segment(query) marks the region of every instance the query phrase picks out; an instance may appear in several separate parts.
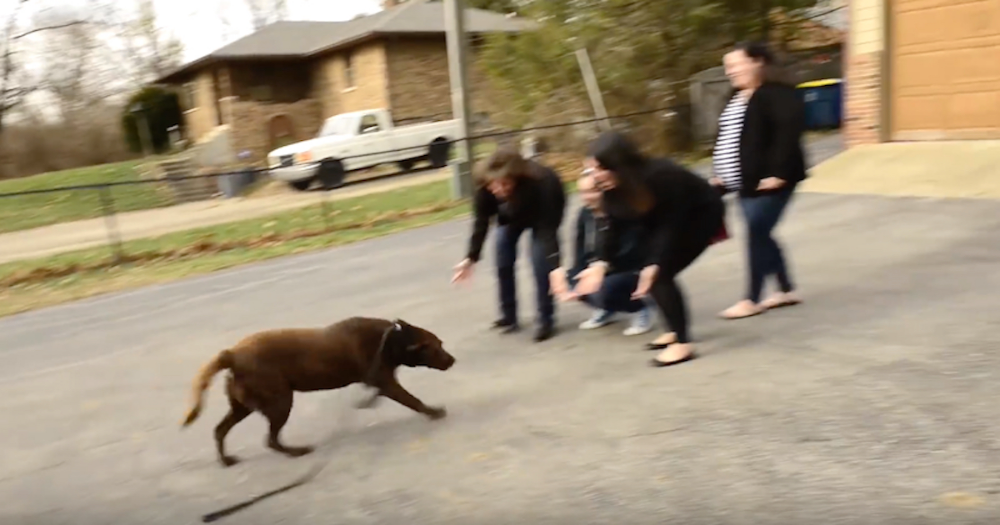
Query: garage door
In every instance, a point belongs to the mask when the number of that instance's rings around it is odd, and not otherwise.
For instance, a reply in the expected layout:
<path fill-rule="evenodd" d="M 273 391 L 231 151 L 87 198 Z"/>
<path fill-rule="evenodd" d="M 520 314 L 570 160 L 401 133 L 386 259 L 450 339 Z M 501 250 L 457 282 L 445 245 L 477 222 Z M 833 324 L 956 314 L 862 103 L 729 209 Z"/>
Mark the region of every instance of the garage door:
<path fill-rule="evenodd" d="M 892 8 L 890 43 L 890 120 L 893 140 L 1000 139 L 1000 0 L 888 0 Z"/>

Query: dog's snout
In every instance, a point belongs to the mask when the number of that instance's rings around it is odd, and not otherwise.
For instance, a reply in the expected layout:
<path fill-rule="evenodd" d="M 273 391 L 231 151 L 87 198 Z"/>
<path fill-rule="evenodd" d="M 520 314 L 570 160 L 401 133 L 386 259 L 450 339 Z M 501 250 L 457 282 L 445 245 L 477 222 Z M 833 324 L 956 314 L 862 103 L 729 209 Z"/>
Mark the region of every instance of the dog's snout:
<path fill-rule="evenodd" d="M 447 370 L 451 368 L 456 362 L 456 358 L 451 355 L 446 353 L 442 370 Z"/>

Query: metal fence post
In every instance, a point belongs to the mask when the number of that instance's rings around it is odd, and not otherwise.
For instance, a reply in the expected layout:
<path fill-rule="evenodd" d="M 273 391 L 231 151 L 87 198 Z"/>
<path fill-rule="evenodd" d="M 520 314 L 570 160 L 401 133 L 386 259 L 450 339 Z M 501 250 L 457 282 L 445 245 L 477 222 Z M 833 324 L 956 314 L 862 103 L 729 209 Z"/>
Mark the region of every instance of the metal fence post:
<path fill-rule="evenodd" d="M 116 218 L 113 198 L 110 185 L 103 185 L 99 187 L 99 194 L 107 231 L 109 244 L 112 250 L 113 259 L 115 264 L 119 264 L 123 262 L 124 256 L 121 237 Z"/>

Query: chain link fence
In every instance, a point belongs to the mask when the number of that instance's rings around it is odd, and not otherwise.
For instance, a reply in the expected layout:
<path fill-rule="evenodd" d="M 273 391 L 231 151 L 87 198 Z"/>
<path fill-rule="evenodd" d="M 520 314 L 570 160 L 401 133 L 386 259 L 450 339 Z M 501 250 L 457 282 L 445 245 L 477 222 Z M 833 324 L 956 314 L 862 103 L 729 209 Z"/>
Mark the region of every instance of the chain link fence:
<path fill-rule="evenodd" d="M 5 193 L 0 189 L 0 257 L 0 285 L 18 284 L 40 268 L 68 275 L 77 270 L 180 257 L 194 257 L 200 253 L 268 247 L 292 239 L 318 237 L 355 228 L 365 228 L 396 219 L 452 211 L 466 203 L 452 199 L 449 184 L 451 169 L 434 169 L 429 166 L 384 166 L 357 172 L 340 173 L 331 183 L 299 192 L 271 179 L 267 169 L 246 169 L 192 175 L 179 159 L 162 160 L 159 176 L 97 184 L 57 187 Z M 599 118 L 519 129 L 499 130 L 471 137 L 475 158 L 490 154 L 498 144 L 534 144 L 540 160 L 558 170 L 567 180 L 575 179 L 587 142 L 599 132 Z M 667 127 L 676 110 L 661 108 L 607 118 L 613 127 L 627 131 L 644 130 Z M 551 140 L 554 131 L 563 139 L 570 128 L 573 141 Z M 456 142 L 448 143 L 454 156 Z"/>

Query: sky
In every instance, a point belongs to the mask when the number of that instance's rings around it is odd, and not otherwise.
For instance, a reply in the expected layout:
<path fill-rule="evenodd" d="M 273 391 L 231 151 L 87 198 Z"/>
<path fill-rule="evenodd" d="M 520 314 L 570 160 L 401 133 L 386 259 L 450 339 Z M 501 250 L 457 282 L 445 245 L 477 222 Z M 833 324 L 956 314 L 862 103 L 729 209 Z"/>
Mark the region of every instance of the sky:
<path fill-rule="evenodd" d="M 205 55 L 240 37 L 250 33 L 252 28 L 248 11 L 243 0 L 154 0 L 159 25 L 165 30 L 177 37 L 185 45 L 184 62 L 189 61 Z M 370 14 L 380 10 L 380 0 L 287 0 L 289 20 L 336 21 L 349 20 L 360 14 Z M 41 18 L 48 22 L 78 18 L 92 0 L 33 0 L 29 9 L 22 13 L 35 20 Z M 6 15 L 13 9 L 17 0 L 0 0 L 0 19 L 6 19 Z M 113 0 L 125 8 L 131 8 L 131 0 Z M 221 22 L 223 16 L 232 22 L 230 28 Z"/>
<path fill-rule="evenodd" d="M 155 0 L 159 20 L 164 29 L 171 32 L 185 44 L 185 62 L 203 56 L 228 43 L 225 33 L 226 28 L 218 21 L 222 13 L 234 22 L 230 37 L 243 36 L 251 32 L 250 19 L 243 0 Z M 349 20 L 360 14 L 370 14 L 380 10 L 380 0 L 288 0 L 288 18 L 292 20 L 337 21 Z"/>

